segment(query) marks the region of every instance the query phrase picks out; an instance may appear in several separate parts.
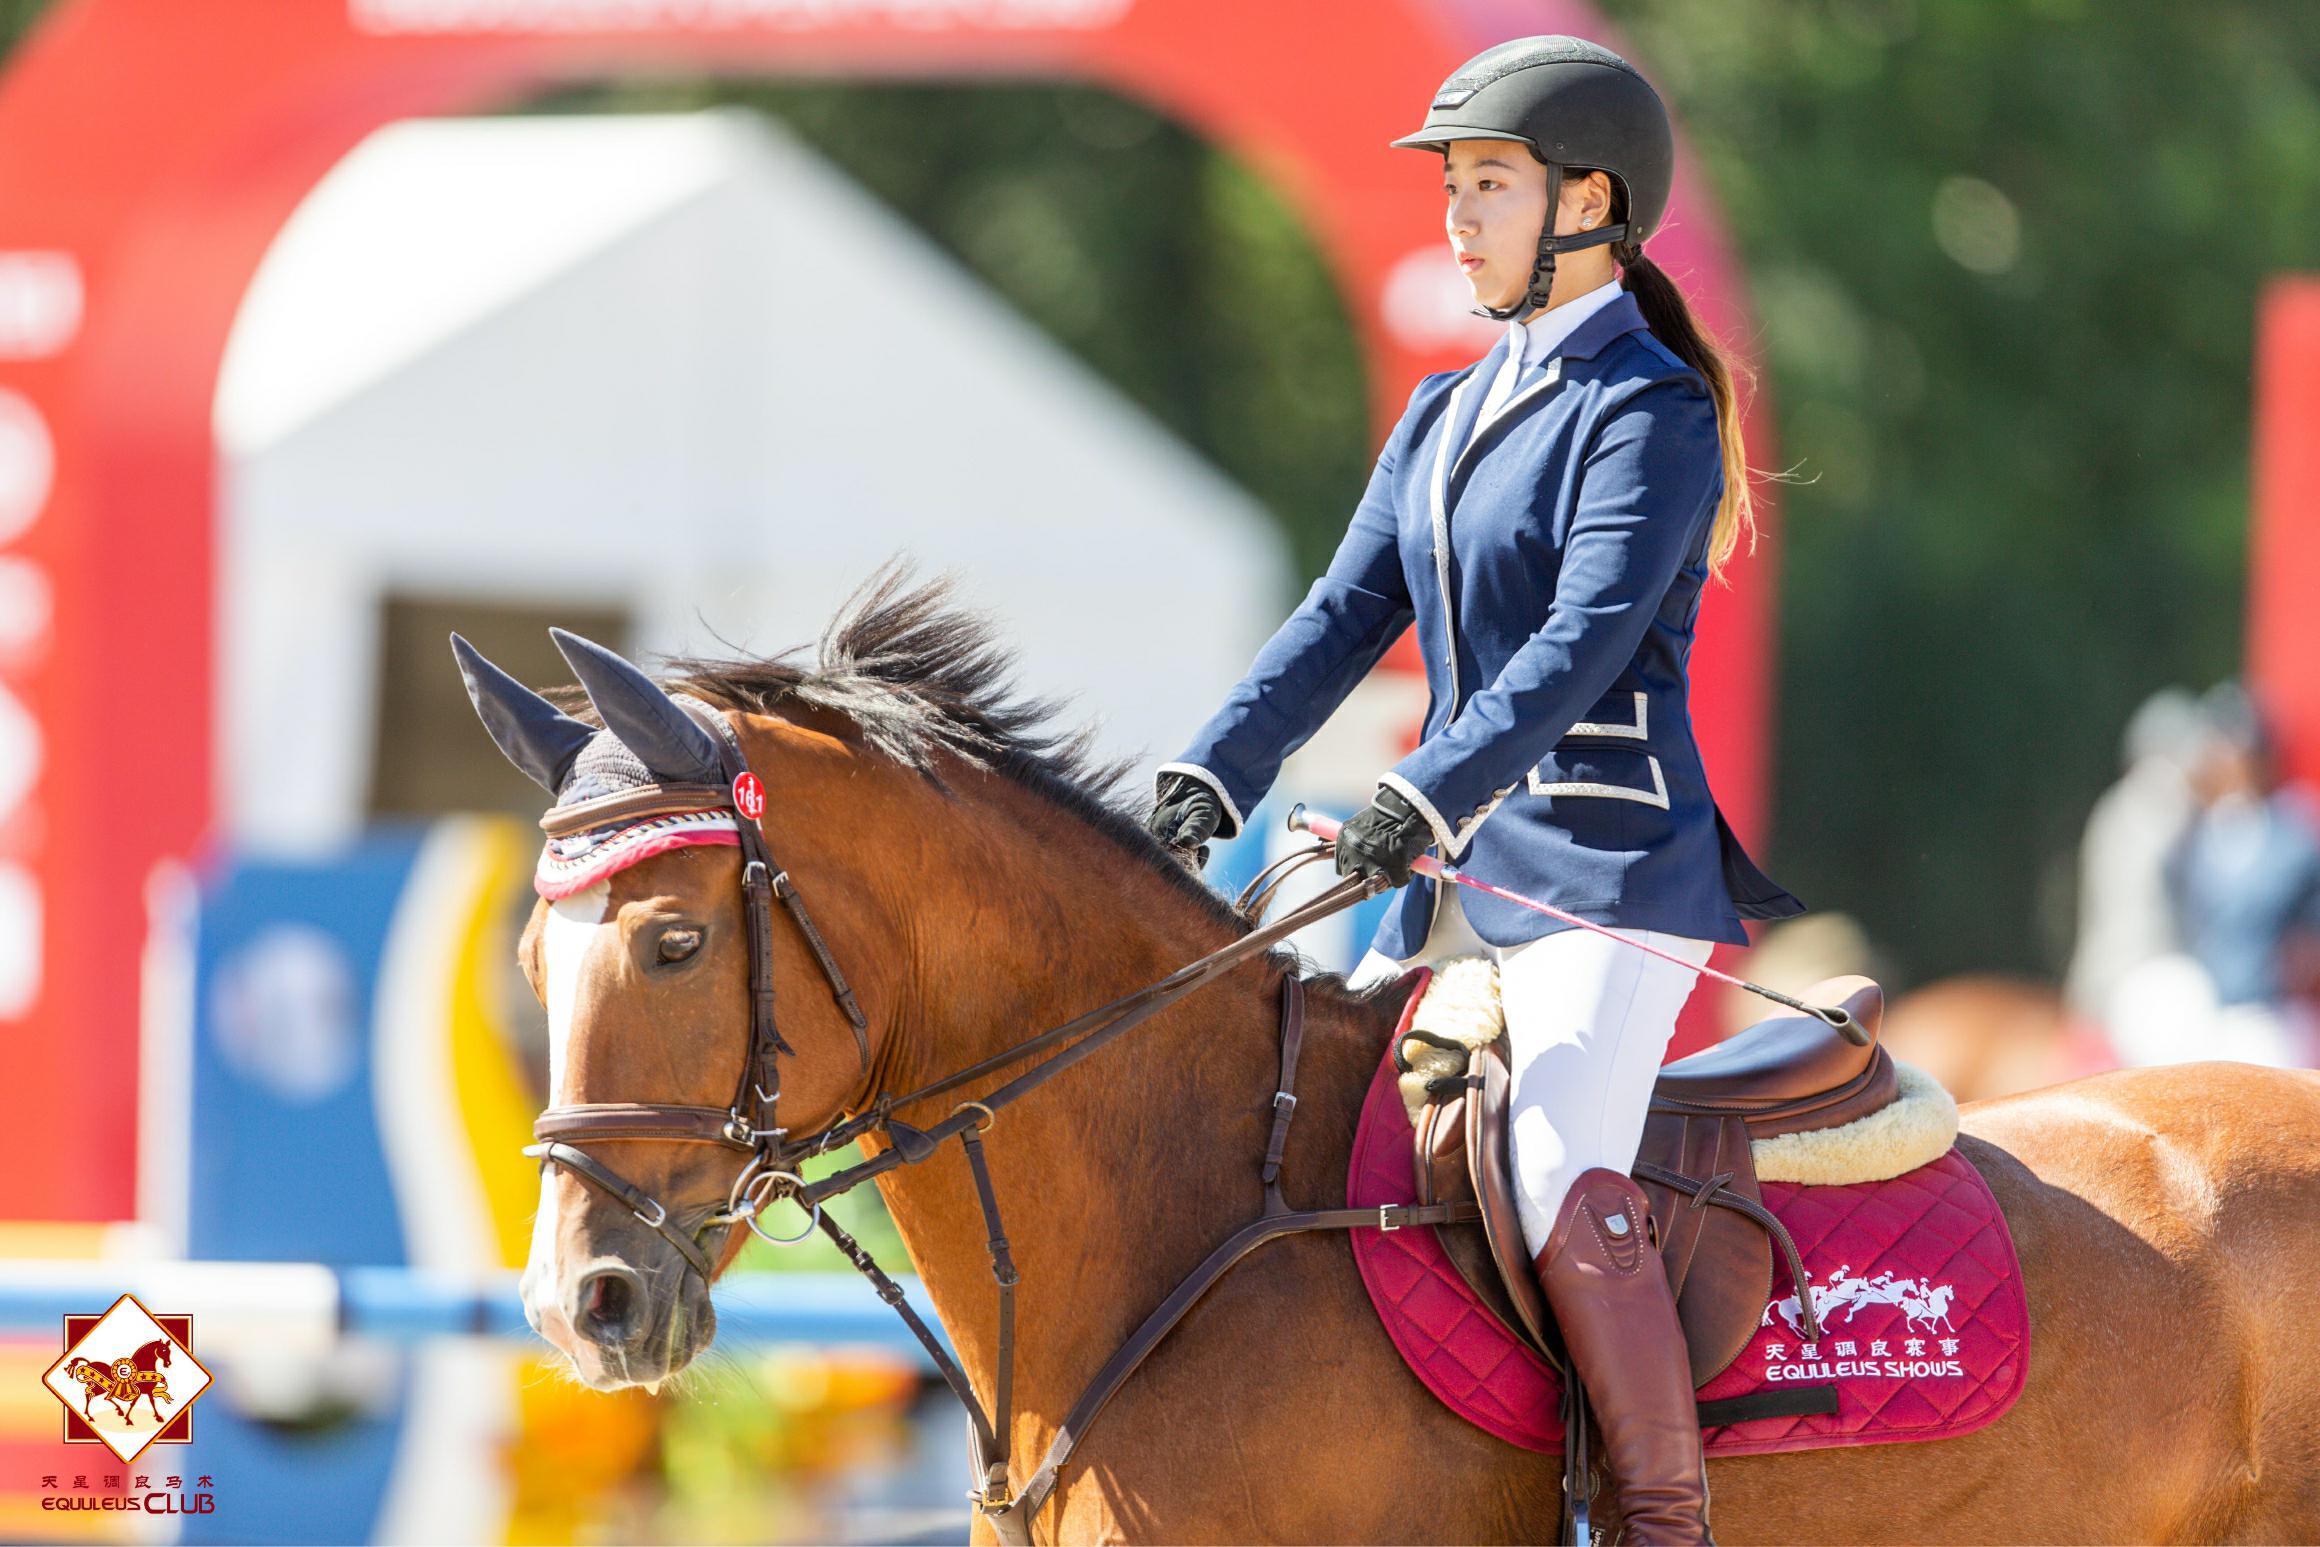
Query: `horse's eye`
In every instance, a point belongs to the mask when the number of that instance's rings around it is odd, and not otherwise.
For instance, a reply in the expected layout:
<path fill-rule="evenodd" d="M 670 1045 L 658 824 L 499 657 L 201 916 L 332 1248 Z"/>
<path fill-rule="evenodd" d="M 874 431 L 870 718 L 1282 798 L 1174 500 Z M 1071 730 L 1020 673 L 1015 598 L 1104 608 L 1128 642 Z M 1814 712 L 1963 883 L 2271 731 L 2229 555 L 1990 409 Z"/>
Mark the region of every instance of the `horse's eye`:
<path fill-rule="evenodd" d="M 679 928 L 666 931 L 660 938 L 658 949 L 659 960 L 664 963 L 674 963 L 688 959 L 698 951 L 702 941 L 702 932 L 696 928 Z"/>

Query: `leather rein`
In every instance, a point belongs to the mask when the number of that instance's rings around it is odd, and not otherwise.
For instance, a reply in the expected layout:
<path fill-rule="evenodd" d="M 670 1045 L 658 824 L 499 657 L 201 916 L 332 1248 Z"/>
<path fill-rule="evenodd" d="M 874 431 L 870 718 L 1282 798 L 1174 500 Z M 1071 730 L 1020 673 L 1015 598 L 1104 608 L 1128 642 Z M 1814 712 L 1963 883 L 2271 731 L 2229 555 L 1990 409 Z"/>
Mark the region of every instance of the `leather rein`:
<path fill-rule="evenodd" d="M 818 1227 L 908 1325 L 967 1412 L 975 1478 L 969 1494 L 1004 1544 L 1028 1546 L 1031 1521 L 1053 1492 L 1063 1466 L 1106 1402 L 1216 1279 L 1257 1245 L 1302 1230 L 1468 1223 L 1480 1218 L 1475 1202 L 1292 1211 L 1279 1187 L 1303 1024 L 1303 981 L 1293 969 L 1283 979 L 1281 1066 L 1266 1153 L 1258 1171 L 1266 1202 L 1262 1214 L 1226 1239 L 1160 1304 L 1102 1367 L 1066 1416 L 1040 1468 L 1018 1492 L 1010 1475 L 1016 1271 L 980 1137 L 1003 1109 L 1145 1020 L 1298 930 L 1362 900 L 1383 882 L 1356 876 L 1156 982 L 902 1095 L 874 1095 L 863 1111 L 795 1140 L 778 1123 L 779 1055 L 795 1053 L 777 1029 L 772 971 L 772 899 L 783 901 L 853 1028 L 864 1080 L 872 1071 L 865 1016 L 787 872 L 778 867 L 738 792 L 750 770 L 727 718 L 679 705 L 713 734 L 726 784 L 658 784 L 555 810 L 541 824 L 554 837 L 648 814 L 732 810 L 740 839 L 749 949 L 750 1041 L 734 1096 L 725 1108 L 648 1102 L 550 1105 L 539 1114 L 524 1154 L 567 1169 L 616 1199 L 671 1244 L 707 1284 L 729 1233 L 711 1250 L 702 1238 L 741 1224 L 774 1244 L 795 1244 Z M 993 1403 L 986 1409 L 952 1356 L 874 1259 L 820 1204 L 890 1171 L 929 1159 L 952 1137 L 959 1140 L 974 1181 L 998 1294 L 997 1372 Z M 664 1204 L 579 1146 L 625 1140 L 714 1144 L 746 1156 L 722 1207 L 708 1210 L 687 1235 Z M 1043 1052 L 1031 1068 L 922 1130 L 892 1114 Z M 879 1154 L 810 1183 L 797 1170 L 805 1161 L 875 1133 L 887 1143 Z M 1329 852 L 1319 844 L 1269 865 L 1241 896 L 1242 911 L 1263 882 L 1257 915 L 1292 870 Z M 810 1223 L 793 1237 L 768 1234 L 758 1222 L 763 1210 L 786 1198 L 809 1210 Z"/>

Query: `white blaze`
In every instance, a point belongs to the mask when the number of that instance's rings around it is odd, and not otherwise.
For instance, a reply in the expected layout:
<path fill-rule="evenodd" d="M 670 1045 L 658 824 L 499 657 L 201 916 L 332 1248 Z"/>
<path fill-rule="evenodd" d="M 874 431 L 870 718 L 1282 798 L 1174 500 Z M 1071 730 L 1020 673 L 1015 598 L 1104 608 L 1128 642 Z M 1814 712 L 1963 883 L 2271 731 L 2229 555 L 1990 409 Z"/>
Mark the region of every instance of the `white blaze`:
<path fill-rule="evenodd" d="M 605 918 L 610 886 L 607 880 L 551 904 L 543 929 L 544 980 L 549 1042 L 548 1096 L 550 1105 L 562 1103 L 570 1033 L 584 971 L 590 955 L 613 930 L 613 922 Z"/>
<path fill-rule="evenodd" d="M 610 886 L 607 880 L 551 904 L 542 934 L 543 972 L 549 1037 L 548 1106 L 563 1103 L 569 1040 L 585 969 L 593 952 L 616 933 L 613 921 L 606 917 Z M 532 1272 L 525 1284 L 540 1309 L 554 1303 L 560 1291 L 562 1276 L 556 1265 L 552 1193 L 558 1168 L 542 1166 L 540 1199 L 530 1250 Z"/>

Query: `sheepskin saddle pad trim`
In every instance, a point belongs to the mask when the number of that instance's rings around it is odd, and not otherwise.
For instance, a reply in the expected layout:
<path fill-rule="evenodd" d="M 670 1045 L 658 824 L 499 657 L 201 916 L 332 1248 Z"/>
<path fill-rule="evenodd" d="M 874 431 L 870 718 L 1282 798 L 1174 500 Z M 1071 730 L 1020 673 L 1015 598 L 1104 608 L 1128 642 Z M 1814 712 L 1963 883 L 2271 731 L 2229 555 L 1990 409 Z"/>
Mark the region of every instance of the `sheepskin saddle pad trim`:
<path fill-rule="evenodd" d="M 1421 1031 L 1456 1044 L 1456 1048 L 1445 1048 L 1421 1041 L 1408 1041 L 1403 1049 L 1410 1068 L 1398 1078 L 1406 1113 L 1414 1126 L 1429 1097 L 1426 1086 L 1431 1079 L 1464 1075 L 1470 1050 L 1489 1045 L 1503 1033 L 1505 1024 L 1496 965 L 1487 958 L 1471 955 L 1446 959 L 1434 968 L 1402 1035 Z"/>
<path fill-rule="evenodd" d="M 1958 1134 L 1958 1109 L 1954 1099 L 1934 1076 L 1911 1064 L 1894 1059 L 1899 1094 L 1889 1105 L 1848 1123 L 1825 1129 L 1751 1139 L 1751 1153 L 1758 1181 L 1818 1186 L 1884 1181 L 1933 1162 L 1951 1149 Z"/>
<path fill-rule="evenodd" d="M 1951 1149 L 1959 1129 L 1956 1102 L 1931 1074 L 1897 1059 L 1898 1099 L 1877 1111 L 1833 1128 L 1752 1139 L 1751 1149 L 1758 1180 L 1809 1185 L 1839 1185 L 1887 1180 L 1932 1162 Z M 1504 1033 L 1505 1021 L 1496 963 L 1476 954 L 1440 962 L 1423 991 L 1407 1029 L 1427 1032 L 1457 1045 L 1455 1049 L 1409 1040 L 1403 1050 L 1411 1069 L 1396 1080 L 1406 1113 L 1414 1128 L 1428 1099 L 1428 1081 L 1465 1072 L 1468 1049 L 1486 1046 Z"/>

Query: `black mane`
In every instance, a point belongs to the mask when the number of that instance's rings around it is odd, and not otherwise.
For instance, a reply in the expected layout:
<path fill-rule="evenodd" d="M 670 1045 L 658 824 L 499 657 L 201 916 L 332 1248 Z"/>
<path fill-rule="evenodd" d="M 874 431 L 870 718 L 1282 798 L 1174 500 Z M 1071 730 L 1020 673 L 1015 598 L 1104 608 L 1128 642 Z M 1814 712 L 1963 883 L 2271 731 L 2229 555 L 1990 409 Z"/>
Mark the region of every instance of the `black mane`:
<path fill-rule="evenodd" d="M 1245 932 L 1250 924 L 1144 828 L 1150 792 L 1130 782 L 1137 758 L 1098 756 L 1095 721 L 1068 732 L 1049 727 L 1066 699 L 1014 697 L 1016 657 L 1000 639 L 997 619 L 961 604 L 951 574 L 908 587 L 909 561 L 898 556 L 884 563 L 843 602 L 820 636 L 813 665 L 789 661 L 804 645 L 765 659 L 668 658 L 663 684 L 739 712 L 769 712 L 788 699 L 844 715 L 874 749 L 914 770 L 947 795 L 953 792 L 940 773 L 944 755 L 996 772 L 1105 834 L 1154 872 L 1207 904 L 1215 917 Z"/>

